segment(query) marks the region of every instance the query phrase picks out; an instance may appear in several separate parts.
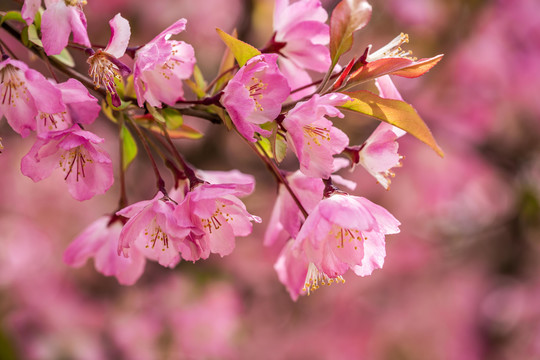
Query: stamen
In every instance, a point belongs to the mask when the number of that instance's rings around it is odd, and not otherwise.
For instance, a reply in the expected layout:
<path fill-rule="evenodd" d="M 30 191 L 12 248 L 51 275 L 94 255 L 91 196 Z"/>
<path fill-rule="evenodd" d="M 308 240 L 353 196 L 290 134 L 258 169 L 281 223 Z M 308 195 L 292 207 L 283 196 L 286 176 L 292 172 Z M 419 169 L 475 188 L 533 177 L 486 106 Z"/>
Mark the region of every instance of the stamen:
<path fill-rule="evenodd" d="M 319 289 L 320 285 L 330 285 L 334 283 L 339 283 L 337 282 L 346 283 L 342 276 L 330 277 L 323 272 L 319 271 L 313 263 L 309 263 L 305 283 L 302 291 L 306 291 L 309 297 L 310 293 L 318 289 Z"/>
<path fill-rule="evenodd" d="M 225 220 L 225 222 L 233 221 L 233 217 L 229 213 L 221 211 L 227 206 L 218 202 L 216 205 L 216 210 L 213 215 L 208 218 L 204 218 L 200 220 L 203 228 L 207 230 L 210 235 L 213 230 L 218 230 L 224 225 L 220 221 L 218 217 L 220 217 Z"/>
<path fill-rule="evenodd" d="M 412 51 L 402 51 L 401 45 L 408 43 L 409 39 L 408 34 L 402 33 L 387 44 L 375 52 L 368 55 L 366 61 L 370 62 L 384 58 L 405 58 L 414 61 L 418 60 L 414 57 L 410 57 L 409 55 L 412 55 Z"/>
<path fill-rule="evenodd" d="M 0 96 L 2 100 L 2 104 L 7 104 L 12 106 L 16 106 L 16 100 L 23 98 L 23 102 L 28 102 L 29 98 L 26 86 L 24 81 L 20 75 L 20 70 L 8 63 L 4 68 L 0 70 Z"/>
<path fill-rule="evenodd" d="M 59 165 L 66 174 L 63 180 L 67 180 L 70 175 L 75 174 L 77 183 L 80 177 L 86 177 L 84 166 L 85 167 L 87 163 L 92 163 L 93 161 L 91 158 L 84 154 L 80 146 L 69 151 L 66 157 L 66 153 L 62 154 L 60 157 Z M 73 171 L 75 167 L 75 173 Z"/>
<path fill-rule="evenodd" d="M 314 143 L 318 146 L 322 145 L 321 144 L 321 140 L 331 141 L 330 133 L 330 129 L 326 128 L 323 128 L 311 125 L 304 125 L 303 128 L 304 132 L 304 136 L 308 138 L 307 144 L 311 146 L 311 141 L 308 139 L 312 139 Z"/>
<path fill-rule="evenodd" d="M 254 100 L 256 109 L 259 111 L 263 111 L 264 110 L 262 106 L 259 102 L 259 100 L 263 99 L 263 92 L 267 89 L 268 85 L 268 84 L 263 83 L 260 79 L 253 77 L 251 79 L 251 85 L 247 86 L 246 84 L 246 89 L 249 91 L 250 97 Z"/>
<path fill-rule="evenodd" d="M 156 224 L 156 219 L 154 218 L 148 227 L 145 229 L 144 234 L 147 240 L 147 244 L 146 244 L 145 248 L 155 249 L 156 245 L 161 243 L 161 250 L 162 252 L 166 251 L 169 247 L 169 242 L 168 235 L 162 230 L 160 226 Z"/>

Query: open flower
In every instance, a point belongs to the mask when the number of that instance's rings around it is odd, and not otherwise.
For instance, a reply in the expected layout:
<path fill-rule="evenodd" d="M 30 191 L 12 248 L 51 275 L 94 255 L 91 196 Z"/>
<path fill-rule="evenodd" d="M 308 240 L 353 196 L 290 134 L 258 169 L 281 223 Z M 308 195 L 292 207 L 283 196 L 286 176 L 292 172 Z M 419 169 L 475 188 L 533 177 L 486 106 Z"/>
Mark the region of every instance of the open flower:
<path fill-rule="evenodd" d="M 97 117 L 101 109 L 97 102 L 96 98 L 89 94 L 85 86 L 75 79 L 70 79 L 63 83 L 54 85 L 61 92 L 61 108 L 57 107 L 55 112 L 45 112 L 48 105 L 50 108 L 50 103 L 44 102 L 43 97 L 36 97 L 35 102 L 38 107 L 37 126 L 37 134 L 43 134 L 50 131 L 64 130 L 69 128 L 74 124 L 91 124 Z"/>
<path fill-rule="evenodd" d="M 253 133 L 257 132 L 263 136 L 270 136 L 270 132 L 261 128 L 261 124 L 274 120 L 280 114 L 282 102 L 286 100 L 290 93 L 290 89 L 285 78 L 279 70 L 276 63 L 277 55 L 273 54 L 264 54 L 252 58 L 237 72 L 224 89 L 221 102 L 231 116 L 232 121 L 240 133 L 248 140 L 256 141 Z"/>
<path fill-rule="evenodd" d="M 175 200 L 165 196 L 160 192 L 151 200 L 141 201 L 127 207 L 117 212 L 117 215 L 123 216 L 129 219 L 120 233 L 120 239 L 118 245 L 118 253 L 130 258 L 133 253 L 139 252 L 149 259 L 156 261 L 161 265 L 165 267 L 175 267 L 181 259 L 179 253 L 181 244 L 190 233 L 192 229 L 191 223 L 186 219 L 179 219 L 174 215 L 174 211 L 177 205 L 176 200 L 181 201 L 176 195 L 181 194 L 170 194 Z"/>
<path fill-rule="evenodd" d="M 264 239 L 264 246 L 271 246 L 277 243 L 284 244 L 286 240 L 296 237 L 305 219 L 297 204 L 285 186 L 280 184 L 278 193 Z M 301 171 L 297 171 L 286 177 L 289 187 L 295 195 L 307 213 L 311 213 L 316 206 L 323 198 L 325 185 L 320 178 L 307 177 Z M 356 183 L 342 178 L 341 176 L 333 174 L 331 178 L 334 183 L 342 185 L 352 190 L 356 188 Z M 336 158 L 334 161 L 334 170 L 337 171 L 350 165 L 349 161 L 343 158 Z"/>
<path fill-rule="evenodd" d="M 111 32 L 111 37 L 108 44 L 104 50 L 99 50 L 90 56 L 87 61 L 90 66 L 89 70 L 89 74 L 92 78 L 97 89 L 102 85 L 111 96 L 112 104 L 117 107 L 121 105 L 121 101 L 116 90 L 115 79 L 122 80 L 122 76 L 126 76 L 130 74 L 131 70 L 119 60 L 125 53 L 130 37 L 130 27 L 128 21 L 118 14 L 109 21 Z"/>
<path fill-rule="evenodd" d="M 274 9 L 273 24 L 275 33 L 269 45 L 271 51 L 275 51 L 281 55 L 278 60 L 279 67 L 287 79 L 291 88 L 295 89 L 311 83 L 311 78 L 305 69 L 321 72 L 326 72 L 331 64 L 330 54 L 327 46 L 329 42 L 329 27 L 325 22 L 329 16 L 319 0 L 302 0 L 289 5 L 289 0 L 276 0 Z M 295 93 L 296 97 L 301 97 L 305 92 Z"/>
<path fill-rule="evenodd" d="M 183 99 L 183 90 L 181 81 L 190 77 L 192 73 L 195 62 L 194 51 L 192 46 L 182 41 L 169 40 L 170 36 L 182 32 L 185 28 L 187 20 L 181 18 L 136 52 L 135 56 L 134 73 L 134 85 L 139 106 L 143 106 L 145 100 L 154 107 L 161 107 L 161 101 L 172 106 L 179 100 Z"/>
<path fill-rule="evenodd" d="M 49 56 L 59 54 L 67 45 L 70 33 L 73 32 L 73 41 L 87 47 L 91 47 L 87 32 L 87 22 L 82 7 L 86 4 L 86 0 L 45 0 L 46 8 L 42 16 L 41 26 L 43 46 L 45 51 Z M 30 1 L 28 11 L 35 8 L 35 1 Z M 26 15 L 25 20 L 32 19 L 31 15 Z"/>
<path fill-rule="evenodd" d="M 299 102 L 286 116 L 282 124 L 287 130 L 287 140 L 300 163 L 300 170 L 307 176 L 328 179 L 334 170 L 334 162 L 333 155 L 341 153 L 348 144 L 349 140 L 347 135 L 332 125 L 334 124 L 324 116 L 343 117 L 342 113 L 335 107 L 343 104 L 349 100 L 348 96 L 341 94 L 334 93 L 321 96 L 316 94 L 306 102 Z"/>
<path fill-rule="evenodd" d="M 405 131 L 389 124 L 383 122 L 378 126 L 359 149 L 357 158 L 359 163 L 387 190 L 395 173 L 390 170 L 394 167 L 401 166 L 400 160 L 402 159 L 398 152 L 399 145 L 396 140 L 405 134 Z M 376 84 L 379 89 L 381 97 L 389 99 L 403 100 L 396 88 L 391 80 L 389 75 L 385 75 L 376 79 Z"/>
<path fill-rule="evenodd" d="M 193 232 L 189 242 L 184 243 L 182 253 L 184 259 L 194 261 L 200 258 L 207 259 L 212 252 L 223 256 L 230 254 L 235 249 L 235 236 L 248 236 L 252 230 L 251 221 L 261 222 L 260 218 L 247 212 L 245 206 L 237 196 L 243 196 L 249 194 L 253 190 L 254 182 L 253 178 L 249 176 L 251 181 L 247 183 L 243 180 L 248 176 L 244 174 L 240 183 L 211 184 L 205 183 L 197 186 L 186 194 L 186 199 L 175 209 L 176 218 L 189 219 L 197 228 L 199 233 Z"/>
<path fill-rule="evenodd" d="M 69 246 L 66 250 L 63 257 L 64 262 L 69 265 L 75 267 L 80 267 L 84 265 L 89 258 L 94 258 L 94 261 L 96 270 L 106 276 L 115 276 L 120 284 L 127 285 L 133 285 L 143 273 L 146 261 L 144 256 L 140 252 L 135 249 L 130 252 L 130 257 L 128 258 L 119 255 L 117 249 L 122 225 L 120 221 L 115 221 L 111 224 L 111 217 L 107 216 L 103 216 L 95 221 L 82 232 Z"/>
<path fill-rule="evenodd" d="M 62 103 L 61 92 L 57 89 L 38 72 L 27 67 L 27 65 L 20 61 L 9 59 L 0 62 L 0 116 L 3 114 L 14 131 L 20 134 L 24 137 L 36 129 L 36 118 L 38 111 L 46 113 L 54 113 L 63 111 L 64 107 Z"/>
<path fill-rule="evenodd" d="M 68 185 L 68 191 L 74 198 L 80 201 L 91 199 L 94 195 L 105 193 L 114 182 L 111 159 L 108 154 L 96 146 L 104 140 L 90 132 L 81 130 L 75 125 L 71 128 L 66 130 L 49 132 L 38 138 L 27 155 L 23 157 L 21 164 L 21 172 L 36 182 L 48 177 L 54 169 L 60 167 L 65 174 L 64 178 Z"/>
<path fill-rule="evenodd" d="M 353 269 L 356 274 L 362 276 L 369 275 L 375 269 L 382 267 L 385 255 L 385 235 L 398 233 L 400 223 L 385 209 L 364 198 L 336 193 L 322 200 L 309 215 L 298 234 L 290 250 L 293 257 L 305 257 L 308 264 L 305 282 L 305 291 L 316 290 L 323 279 L 326 283 L 338 280 L 342 280 L 341 276 L 349 269 Z"/>

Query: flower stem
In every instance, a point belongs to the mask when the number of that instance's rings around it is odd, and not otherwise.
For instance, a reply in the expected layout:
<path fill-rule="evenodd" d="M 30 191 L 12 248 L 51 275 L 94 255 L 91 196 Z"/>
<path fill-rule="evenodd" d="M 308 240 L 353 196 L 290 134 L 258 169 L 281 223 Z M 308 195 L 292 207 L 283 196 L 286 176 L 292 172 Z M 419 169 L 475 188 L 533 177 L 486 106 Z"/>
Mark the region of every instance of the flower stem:
<path fill-rule="evenodd" d="M 158 168 L 154 158 L 149 147 L 148 142 L 146 138 L 136 123 L 130 117 L 126 117 L 135 130 L 151 162 L 152 166 L 156 179 L 156 185 L 161 192 L 166 196 L 168 196 L 165 187 L 165 183 L 161 176 Z"/>
<path fill-rule="evenodd" d="M 268 156 L 263 148 L 247 140 L 241 135 L 239 135 L 253 150 L 257 155 L 265 164 L 268 169 L 274 176 L 278 182 L 283 184 L 293 199 L 305 218 L 309 215 L 290 186 L 287 180 L 281 173 L 281 172 L 273 162 Z M 260 151 L 256 148 L 259 147 Z M 261 153 L 263 151 L 264 155 Z"/>

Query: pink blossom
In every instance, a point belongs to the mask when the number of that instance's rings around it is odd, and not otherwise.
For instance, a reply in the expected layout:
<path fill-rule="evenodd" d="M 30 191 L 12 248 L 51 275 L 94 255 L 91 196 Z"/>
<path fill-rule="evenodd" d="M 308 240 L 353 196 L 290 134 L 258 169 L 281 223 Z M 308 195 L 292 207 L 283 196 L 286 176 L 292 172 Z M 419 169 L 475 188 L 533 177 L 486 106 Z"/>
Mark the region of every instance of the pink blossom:
<path fill-rule="evenodd" d="M 171 268 L 177 265 L 180 260 L 179 252 L 182 244 L 190 233 L 193 227 L 187 218 L 179 218 L 175 215 L 176 203 L 170 198 L 159 192 L 152 200 L 141 201 L 131 205 L 117 212 L 117 215 L 123 216 L 129 219 L 120 233 L 120 239 L 118 245 L 118 253 L 128 257 L 134 256 L 134 253 L 140 252 L 146 257 L 157 262 L 162 266 Z M 179 193 L 171 193 L 172 198 L 176 201 L 181 201 Z"/>
<path fill-rule="evenodd" d="M 45 113 L 54 113 L 62 111 L 63 107 L 61 96 L 61 92 L 45 79 L 45 77 L 38 72 L 27 67 L 27 65 L 20 61 L 8 59 L 0 62 L 0 95 L 1 99 L 0 108 L 0 117 L 3 113 L 13 130 L 25 137 L 32 131 L 36 129 L 36 117 L 38 114 L 38 110 Z"/>
<path fill-rule="evenodd" d="M 161 101 L 172 106 L 179 100 L 183 100 L 183 90 L 181 81 L 190 77 L 196 60 L 194 56 L 194 51 L 192 46 L 182 41 L 169 40 L 170 36 L 182 32 L 185 28 L 187 20 L 181 18 L 136 52 L 134 68 L 134 84 L 139 106 L 143 106 L 145 100 L 151 105 L 155 107 L 161 107 Z"/>
<path fill-rule="evenodd" d="M 185 242 L 182 246 L 182 255 L 185 260 L 195 261 L 200 258 L 207 259 L 211 253 L 217 253 L 222 256 L 228 255 L 235 249 L 235 236 L 248 236 L 252 230 L 251 221 L 261 222 L 260 218 L 247 212 L 245 205 L 237 198 L 253 191 L 254 181 L 251 177 L 251 189 L 247 191 L 245 183 L 237 184 L 232 183 L 224 184 L 211 184 L 205 183 L 197 186 L 186 194 L 186 199 L 175 209 L 175 214 L 178 219 L 189 219 L 197 228 L 198 232 L 193 232 L 190 237 L 189 242 Z"/>
<path fill-rule="evenodd" d="M 69 193 L 76 199 L 80 201 L 91 199 L 94 195 L 105 193 L 110 187 L 114 180 L 111 160 L 108 154 L 95 145 L 103 142 L 103 139 L 90 132 L 81 130 L 75 125 L 71 128 L 66 130 L 49 132 L 38 138 L 27 155 L 23 157 L 21 164 L 21 172 L 36 182 L 49 177 L 54 169 L 60 167 L 65 174 L 65 180 L 68 186 Z"/>
<path fill-rule="evenodd" d="M 309 264 L 306 277 L 304 290 L 308 292 L 318 288 L 320 281 L 342 280 L 341 276 L 350 268 L 358 275 L 363 276 L 371 274 L 373 270 L 382 267 L 385 255 L 385 235 L 398 233 L 400 223 L 384 208 L 375 204 L 364 198 L 336 193 L 322 200 L 309 215 L 298 234 L 290 251 L 295 256 L 305 256 Z"/>
<path fill-rule="evenodd" d="M 26 21 L 27 25 L 31 25 L 33 22 L 36 14 L 41 4 L 41 0 L 24 0 L 24 2 L 23 6 L 21 10 L 21 14 L 24 20 Z"/>
<path fill-rule="evenodd" d="M 277 54 L 263 54 L 250 59 L 235 75 L 225 87 L 221 102 L 231 116 L 232 121 L 240 133 L 247 139 L 251 141 L 256 141 L 253 133 L 257 132 L 263 136 L 270 136 L 270 132 L 261 128 L 261 124 L 272 121 L 280 114 L 282 102 L 290 95 L 290 89 L 285 78 L 279 70 L 276 63 L 277 59 Z"/>
<path fill-rule="evenodd" d="M 63 258 L 65 263 L 74 267 L 82 267 L 90 257 L 94 258 L 96 270 L 106 276 L 115 276 L 121 285 L 133 285 L 143 273 L 146 261 L 144 256 L 134 248 L 130 253 L 129 259 L 117 253 L 118 243 L 122 226 L 121 222 L 117 220 L 111 223 L 111 217 L 107 216 L 103 216 L 86 228 L 70 245 L 66 250 Z"/>
<path fill-rule="evenodd" d="M 86 18 L 81 7 L 86 4 L 86 0 L 45 0 L 46 8 L 42 16 L 41 26 L 43 46 L 45 51 L 49 56 L 58 54 L 67 46 L 70 33 L 73 32 L 73 41 L 87 47 L 91 47 L 87 32 L 87 25 Z"/>
<path fill-rule="evenodd" d="M 264 240 L 264 245 L 269 246 L 278 243 L 282 244 L 288 239 L 296 237 L 305 218 L 290 194 L 284 186 L 280 184 L 278 195 L 276 199 L 271 217 L 268 223 L 267 229 Z M 310 214 L 323 197 L 324 185 L 322 180 L 318 178 L 307 177 L 299 171 L 297 171 L 286 178 L 290 187 L 306 211 Z"/>
<path fill-rule="evenodd" d="M 401 166 L 400 160 L 403 158 L 398 153 L 398 144 L 396 140 L 405 134 L 405 131 L 389 124 L 385 123 L 381 123 L 368 138 L 361 147 L 358 154 L 358 162 L 386 189 L 388 189 L 394 173 L 390 170 L 394 167 Z M 385 75 L 376 79 L 376 84 L 379 89 L 381 97 L 389 99 L 403 100 L 401 96 L 391 80 L 389 75 Z"/>
<path fill-rule="evenodd" d="M 97 117 L 101 109 L 96 98 L 89 94 L 85 86 L 75 79 L 70 79 L 64 83 L 56 84 L 56 88 L 60 90 L 61 94 L 61 108 L 57 107 L 55 112 L 48 113 L 40 109 L 46 109 L 49 103 L 43 101 L 48 99 L 41 97 L 36 97 L 35 101 L 39 110 L 37 118 L 37 131 L 39 135 L 49 131 L 62 130 L 69 128 L 74 124 L 91 124 Z"/>
<path fill-rule="evenodd" d="M 124 55 L 128 45 L 131 33 L 129 22 L 118 13 L 109 23 L 111 30 L 111 37 L 108 44 L 104 50 L 99 50 L 91 55 L 87 60 L 90 66 L 89 73 L 93 80 L 96 88 L 103 86 L 111 96 L 112 104 L 117 107 L 121 105 L 121 101 L 116 90 L 115 79 L 122 80 L 122 76 L 128 76 L 132 71 L 118 59 Z"/>
<path fill-rule="evenodd" d="M 334 127 L 332 122 L 324 116 L 343 117 L 342 113 L 335 107 L 343 104 L 350 99 L 347 95 L 334 93 L 321 96 L 316 94 L 306 102 L 299 102 L 286 116 L 282 124 L 287 130 L 287 141 L 300 162 L 300 170 L 307 176 L 327 179 L 334 170 L 333 163 L 333 155 L 341 153 L 348 144 L 349 140 L 346 134 Z"/>
<path fill-rule="evenodd" d="M 276 244 L 283 244 L 286 240 L 296 237 L 305 219 L 297 204 L 292 197 L 286 187 L 281 184 L 279 190 L 271 217 L 268 223 L 267 230 L 265 234 L 264 243 L 267 247 Z M 286 177 L 290 188 L 298 199 L 304 209 L 310 214 L 318 203 L 323 199 L 324 185 L 323 181 L 319 178 L 306 177 L 302 172 L 297 171 Z M 356 187 L 356 183 L 345 179 L 340 176 L 333 174 L 331 178 L 333 182 L 344 186 L 352 190 Z M 334 162 L 334 167 L 336 171 L 349 166 L 349 161 L 342 158 L 336 158 Z"/>
<path fill-rule="evenodd" d="M 275 4 L 273 22 L 275 33 L 271 41 L 269 50 L 278 52 L 281 56 L 278 61 L 281 70 L 286 77 L 292 90 L 311 83 L 311 77 L 304 69 L 313 70 L 319 72 L 326 72 L 331 64 L 330 54 L 327 46 L 329 42 L 329 27 L 325 22 L 329 16 L 318 0 L 303 0 L 289 4 L 289 0 L 277 0 Z"/>

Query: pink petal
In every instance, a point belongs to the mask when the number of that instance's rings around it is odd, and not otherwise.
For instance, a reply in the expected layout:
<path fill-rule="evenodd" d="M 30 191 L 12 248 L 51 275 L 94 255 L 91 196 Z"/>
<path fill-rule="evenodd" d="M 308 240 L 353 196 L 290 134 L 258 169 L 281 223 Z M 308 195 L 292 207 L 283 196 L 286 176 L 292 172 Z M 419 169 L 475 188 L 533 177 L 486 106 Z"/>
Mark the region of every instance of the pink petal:
<path fill-rule="evenodd" d="M 59 1 L 46 8 L 43 14 L 41 26 L 43 47 L 47 55 L 54 55 L 58 54 L 66 47 L 71 31 L 71 27 L 69 21 L 70 11 L 63 1 Z"/>
<path fill-rule="evenodd" d="M 109 21 L 109 23 L 111 30 L 111 37 L 107 46 L 104 51 L 112 55 L 117 58 L 119 58 L 123 56 L 128 45 L 131 35 L 129 22 L 118 13 L 114 18 Z"/>

